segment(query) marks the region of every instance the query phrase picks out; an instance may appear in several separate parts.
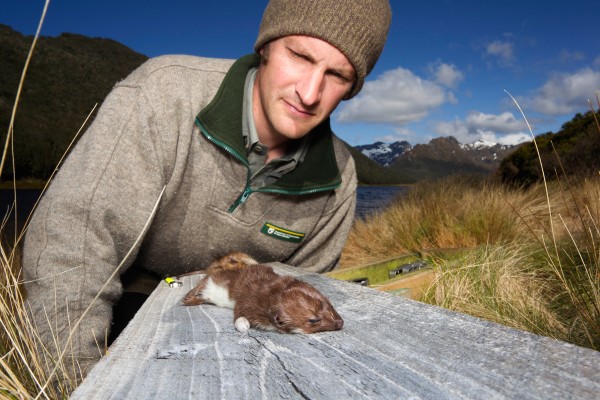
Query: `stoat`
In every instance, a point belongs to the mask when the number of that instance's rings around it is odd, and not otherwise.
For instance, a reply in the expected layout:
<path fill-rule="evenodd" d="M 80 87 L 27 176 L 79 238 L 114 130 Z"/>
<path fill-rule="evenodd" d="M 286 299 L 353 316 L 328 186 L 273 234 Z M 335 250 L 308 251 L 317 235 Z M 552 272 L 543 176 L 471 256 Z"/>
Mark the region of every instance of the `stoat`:
<path fill-rule="evenodd" d="M 232 308 L 234 312 L 234 323 L 237 330 L 244 333 L 251 327 L 266 330 L 274 330 L 284 333 L 311 333 L 338 330 L 342 328 L 344 322 L 327 298 L 311 285 L 294 277 L 277 275 L 269 265 L 259 263 L 244 253 L 232 253 L 214 261 L 206 271 L 206 275 L 183 299 L 183 305 L 213 304 L 222 307 Z"/>

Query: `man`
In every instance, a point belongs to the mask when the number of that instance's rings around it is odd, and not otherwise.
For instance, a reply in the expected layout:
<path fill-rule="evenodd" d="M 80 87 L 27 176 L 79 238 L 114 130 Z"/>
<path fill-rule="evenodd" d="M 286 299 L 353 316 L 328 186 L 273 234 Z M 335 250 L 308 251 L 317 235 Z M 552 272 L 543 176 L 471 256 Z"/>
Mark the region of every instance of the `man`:
<path fill-rule="evenodd" d="M 113 88 L 91 126 L 70 155 L 36 211 L 25 241 L 23 263 L 29 303 L 39 334 L 55 355 L 54 342 L 64 347 L 74 322 L 89 308 L 68 345 L 68 357 L 75 357 L 84 374 L 100 357 L 99 347 L 111 327 L 113 307 L 121 297 L 126 306 L 136 299 L 125 293 L 149 293 L 156 286 L 158 277 L 205 268 L 213 259 L 233 251 L 243 251 L 262 262 L 279 261 L 321 273 L 335 266 L 354 216 L 356 176 L 353 160 L 341 141 L 330 130 L 329 117 L 341 100 L 356 96 L 384 47 L 391 16 L 388 0 L 312 0 L 303 2 L 272 0 L 265 10 L 255 46 L 257 53 L 233 61 L 183 56 L 164 56 L 150 60 Z"/>

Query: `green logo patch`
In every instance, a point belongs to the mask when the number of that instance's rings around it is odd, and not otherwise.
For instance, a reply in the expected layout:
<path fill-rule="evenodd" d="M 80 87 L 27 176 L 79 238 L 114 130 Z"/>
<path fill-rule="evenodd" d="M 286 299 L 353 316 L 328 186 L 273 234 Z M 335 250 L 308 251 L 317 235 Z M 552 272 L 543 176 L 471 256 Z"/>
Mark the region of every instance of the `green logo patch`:
<path fill-rule="evenodd" d="M 274 238 L 294 243 L 298 243 L 302 241 L 305 235 L 304 233 L 298 232 L 293 231 L 279 227 L 267 222 L 261 229 L 261 233 L 265 234 Z"/>

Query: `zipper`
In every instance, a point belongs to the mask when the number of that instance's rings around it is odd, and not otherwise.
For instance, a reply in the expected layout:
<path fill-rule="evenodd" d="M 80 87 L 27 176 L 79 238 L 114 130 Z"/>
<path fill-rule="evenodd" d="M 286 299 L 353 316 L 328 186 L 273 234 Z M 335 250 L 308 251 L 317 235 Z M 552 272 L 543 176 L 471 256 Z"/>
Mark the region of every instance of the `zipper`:
<path fill-rule="evenodd" d="M 198 119 L 196 118 L 195 122 L 203 136 L 216 145 L 222 148 L 238 160 L 243 163 L 247 170 L 246 182 L 244 191 L 241 193 L 228 210 L 228 213 L 233 213 L 237 208 L 247 200 L 251 193 L 258 192 L 291 195 L 305 195 L 328 191 L 335 189 L 340 186 L 338 184 L 316 189 L 311 189 L 300 191 L 288 191 L 281 189 L 252 189 L 250 185 L 250 168 L 247 159 L 223 142 L 217 139 L 206 131 Z"/>
<path fill-rule="evenodd" d="M 245 202 L 249 196 L 253 191 L 249 186 L 246 186 L 246 187 L 242 193 L 230 207 L 228 210 L 228 213 L 233 213 L 237 207 Z"/>
<path fill-rule="evenodd" d="M 198 127 L 202 135 L 217 146 L 222 148 L 238 160 L 243 163 L 247 170 L 246 182 L 244 190 L 229 208 L 228 213 L 233 213 L 238 206 L 244 203 L 252 192 L 250 185 L 250 170 L 248 162 L 246 158 L 241 155 L 236 151 L 223 142 L 217 139 L 213 136 L 207 132 L 198 119 L 196 117 L 195 123 Z"/>

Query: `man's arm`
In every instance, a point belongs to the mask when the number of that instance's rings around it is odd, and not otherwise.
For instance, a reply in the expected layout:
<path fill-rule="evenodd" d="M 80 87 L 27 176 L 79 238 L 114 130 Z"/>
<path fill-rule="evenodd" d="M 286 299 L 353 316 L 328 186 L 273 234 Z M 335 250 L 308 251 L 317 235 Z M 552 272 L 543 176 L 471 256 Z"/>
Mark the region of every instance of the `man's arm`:
<path fill-rule="evenodd" d="M 120 85 L 107 97 L 94 122 L 69 156 L 36 210 L 26 237 L 23 254 L 23 267 L 28 303 L 37 331 L 49 355 L 55 358 L 66 349 L 67 364 L 73 357 L 85 375 L 88 367 L 97 361 L 103 350 L 105 336 L 110 328 L 113 305 L 121 295 L 122 289 L 116 269 L 142 232 L 165 183 L 162 159 L 151 124 L 152 108 L 141 89 L 135 86 Z M 135 248 L 123 266 L 125 270 L 133 261 L 139 248 Z M 80 316 L 85 312 L 86 316 L 73 332 Z M 100 293 L 98 300 L 92 300 Z"/>

